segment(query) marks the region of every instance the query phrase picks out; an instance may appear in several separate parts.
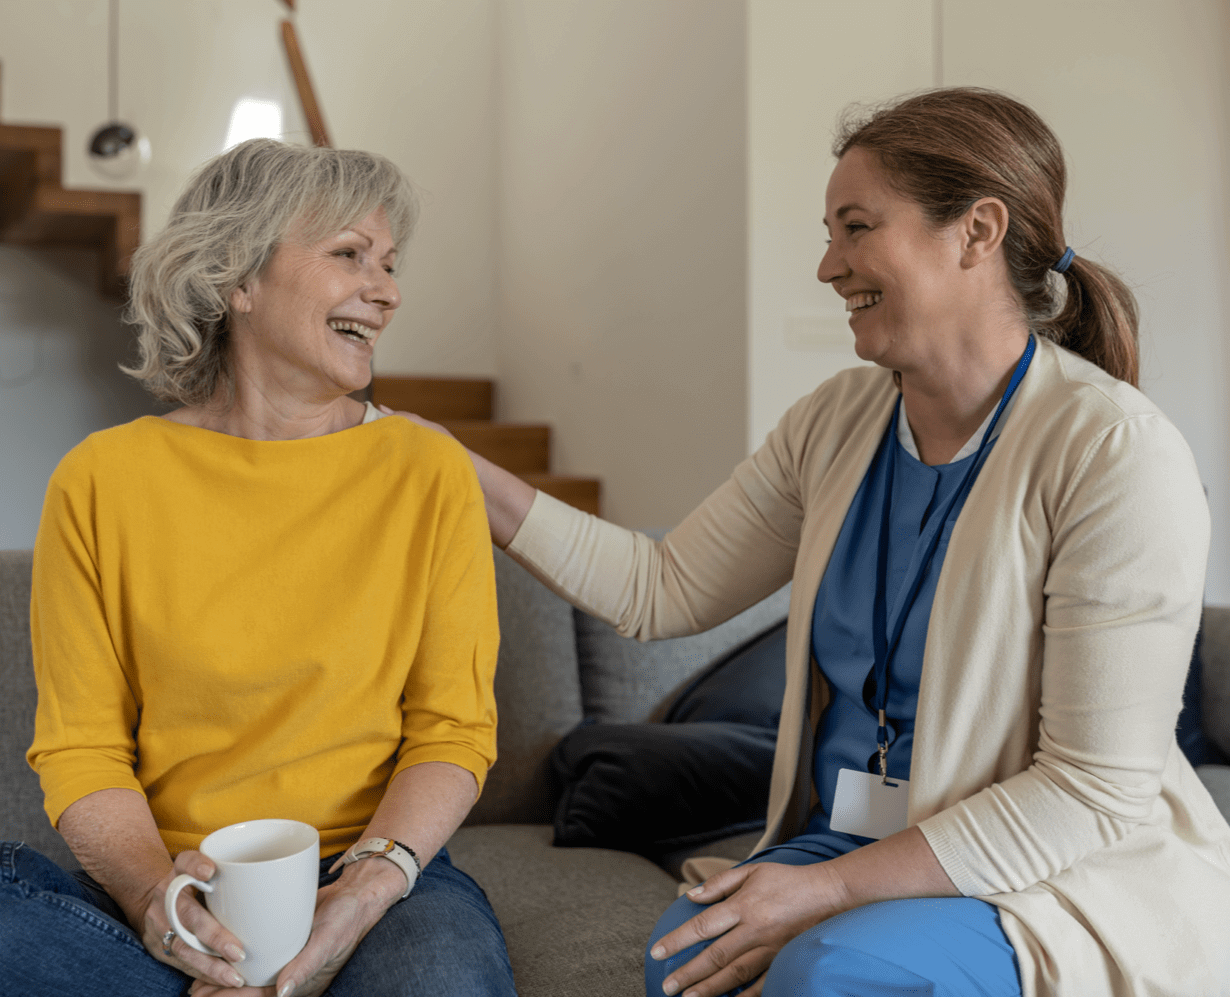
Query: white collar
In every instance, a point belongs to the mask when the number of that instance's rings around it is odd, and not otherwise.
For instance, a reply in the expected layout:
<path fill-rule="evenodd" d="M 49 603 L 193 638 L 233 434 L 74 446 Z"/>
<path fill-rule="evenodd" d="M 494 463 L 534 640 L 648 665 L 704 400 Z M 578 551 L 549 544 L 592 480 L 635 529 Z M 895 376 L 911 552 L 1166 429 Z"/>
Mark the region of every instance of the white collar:
<path fill-rule="evenodd" d="M 909 455 L 921 462 L 915 439 L 907 417 L 903 398 L 897 426 L 897 439 Z M 981 425 L 952 458 L 949 463 L 955 463 L 975 453 L 978 449 L 989 424 L 995 412 L 993 408 Z M 995 439 L 1000 435 L 1016 402 L 1020 391 L 1014 393 L 996 426 L 991 438 Z"/>

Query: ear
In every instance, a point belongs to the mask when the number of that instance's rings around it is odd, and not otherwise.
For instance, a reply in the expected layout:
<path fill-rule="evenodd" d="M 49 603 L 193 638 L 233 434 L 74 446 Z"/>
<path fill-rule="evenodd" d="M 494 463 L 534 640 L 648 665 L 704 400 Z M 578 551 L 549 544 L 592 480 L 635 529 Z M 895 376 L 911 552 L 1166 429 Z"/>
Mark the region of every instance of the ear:
<path fill-rule="evenodd" d="M 999 198 L 985 197 L 973 203 L 958 224 L 961 241 L 961 263 L 964 268 L 973 268 L 996 254 L 1000 248 L 1007 232 L 1009 219 L 1008 207 Z"/>
<path fill-rule="evenodd" d="M 253 300 L 252 291 L 247 283 L 232 290 L 229 300 L 231 312 L 235 314 L 246 314 L 251 312 L 253 307 Z"/>

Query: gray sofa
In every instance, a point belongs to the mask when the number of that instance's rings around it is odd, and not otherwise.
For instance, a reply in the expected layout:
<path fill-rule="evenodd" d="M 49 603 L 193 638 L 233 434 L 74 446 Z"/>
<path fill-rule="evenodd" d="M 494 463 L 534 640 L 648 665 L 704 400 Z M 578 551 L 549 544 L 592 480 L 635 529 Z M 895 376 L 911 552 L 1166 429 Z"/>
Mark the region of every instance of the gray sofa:
<path fill-rule="evenodd" d="M 498 762 L 469 820 L 448 845 L 454 861 L 485 888 L 504 928 L 521 997 L 570 997 L 577 994 L 641 997 L 643 945 L 657 917 L 678 893 L 673 874 L 637 855 L 603 849 L 553 847 L 551 822 L 556 800 L 548 760 L 556 741 L 588 715 L 610 723 L 655 721 L 676 692 L 711 661 L 783 619 L 788 605 L 785 590 L 705 635 L 643 646 L 627 640 L 559 600 L 508 558 L 496 552 L 502 642 L 495 686 L 500 714 Z M 38 783 L 23 761 L 31 733 L 35 692 L 31 675 L 28 621 L 30 552 L 0 552 L 0 763 L 0 839 L 20 838 L 71 867 L 76 864 L 43 814 Z M 1208 733 L 1230 756 L 1230 609 L 1208 609 L 1205 618 L 1204 712 Z M 1224 812 L 1230 815 L 1230 766 L 1204 766 L 1200 772 Z M 752 833 L 704 847 L 705 853 L 743 857 L 758 835 Z"/>

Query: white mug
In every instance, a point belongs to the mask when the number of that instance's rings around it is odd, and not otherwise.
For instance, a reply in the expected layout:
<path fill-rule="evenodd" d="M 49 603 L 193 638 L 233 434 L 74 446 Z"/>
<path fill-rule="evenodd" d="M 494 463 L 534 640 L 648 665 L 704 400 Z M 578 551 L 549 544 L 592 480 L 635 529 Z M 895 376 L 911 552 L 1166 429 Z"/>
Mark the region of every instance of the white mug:
<path fill-rule="evenodd" d="M 250 987 L 274 985 L 279 972 L 305 946 L 311 931 L 318 885 L 319 834 L 311 825 L 288 819 L 262 819 L 227 826 L 207 836 L 198 849 L 216 864 L 215 875 L 206 883 L 184 873 L 172 879 L 165 896 L 165 912 L 177 935 L 197 951 L 222 958 L 182 925 L 175 906 L 180 892 L 189 884 L 204 892 L 206 906 L 219 923 L 239 939 L 247 958 L 234 966 Z"/>

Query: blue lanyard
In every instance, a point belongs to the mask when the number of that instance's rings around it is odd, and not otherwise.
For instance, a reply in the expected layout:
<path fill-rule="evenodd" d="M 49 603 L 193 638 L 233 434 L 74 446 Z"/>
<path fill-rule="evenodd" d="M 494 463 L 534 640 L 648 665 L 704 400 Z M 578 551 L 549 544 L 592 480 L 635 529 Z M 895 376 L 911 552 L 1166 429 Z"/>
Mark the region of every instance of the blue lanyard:
<path fill-rule="evenodd" d="M 874 702 L 877 713 L 877 739 L 881 777 L 887 780 L 887 754 L 889 745 L 886 712 L 890 679 L 890 665 L 898 647 L 905 623 L 936 551 L 945 525 L 954 508 L 970 491 L 986 457 L 988 444 L 1003 412 L 1019 385 L 1034 355 L 1036 344 L 1032 334 L 1016 369 L 959 487 L 939 514 L 931 518 L 932 528 L 922 556 L 916 559 L 915 573 L 902 582 L 908 588 L 890 635 L 887 624 L 887 566 L 890 537 L 890 516 L 894 477 L 896 448 L 896 430 L 901 409 L 901 399 L 899 395 L 885 440 L 886 479 L 882 507 L 873 613 L 873 638 L 876 690 Z"/>

